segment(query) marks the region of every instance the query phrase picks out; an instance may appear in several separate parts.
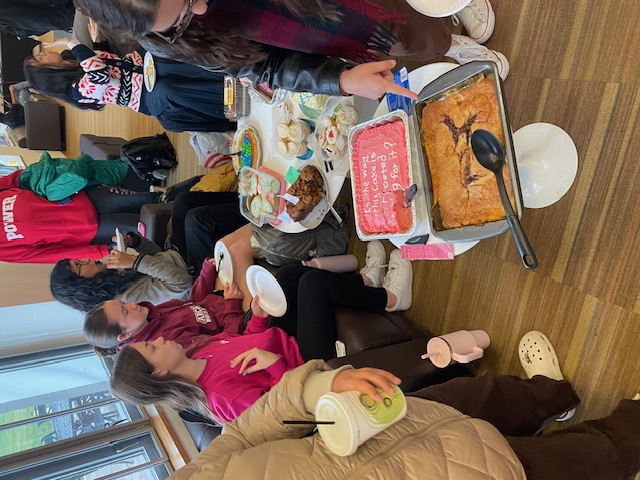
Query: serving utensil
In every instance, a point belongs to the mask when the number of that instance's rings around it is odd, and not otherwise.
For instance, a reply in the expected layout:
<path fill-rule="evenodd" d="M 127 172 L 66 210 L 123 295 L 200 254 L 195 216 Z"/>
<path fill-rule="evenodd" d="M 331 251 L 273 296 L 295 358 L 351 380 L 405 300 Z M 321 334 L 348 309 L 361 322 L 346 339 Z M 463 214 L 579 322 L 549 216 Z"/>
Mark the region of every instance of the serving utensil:
<path fill-rule="evenodd" d="M 341 224 L 343 220 L 341 217 L 331 204 L 326 196 L 323 192 L 322 197 L 327 204 L 331 212 L 337 221 Z"/>
<path fill-rule="evenodd" d="M 480 129 L 474 132 L 471 138 L 471 144 L 474 155 L 480 164 L 485 168 L 493 172 L 495 176 L 502 204 L 506 214 L 506 218 L 523 263 L 526 268 L 531 269 L 535 269 L 538 265 L 537 258 L 521 225 L 517 216 L 514 212 L 506 190 L 502 173 L 505 162 L 505 153 L 498 139 L 490 132 L 486 130 Z"/>

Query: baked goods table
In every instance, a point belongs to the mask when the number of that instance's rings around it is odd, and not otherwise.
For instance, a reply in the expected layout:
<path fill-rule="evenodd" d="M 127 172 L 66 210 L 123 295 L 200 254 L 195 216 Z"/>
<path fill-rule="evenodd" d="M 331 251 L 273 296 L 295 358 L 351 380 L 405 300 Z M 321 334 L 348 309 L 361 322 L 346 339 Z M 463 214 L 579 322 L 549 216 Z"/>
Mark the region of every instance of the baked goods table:
<path fill-rule="evenodd" d="M 307 165 L 313 165 L 323 174 L 327 181 L 327 198 L 330 203 L 334 203 L 342 187 L 349 169 L 348 164 L 348 159 L 338 162 L 334 162 L 334 169 L 326 172 L 324 160 L 315 147 L 310 158 L 303 160 L 296 158 L 286 158 L 278 153 L 274 148 L 274 142 L 277 135 L 277 120 L 287 114 L 292 104 L 287 95 L 283 103 L 276 105 L 271 105 L 251 99 L 251 109 L 248 117 L 238 120 L 238 130 L 245 126 L 250 126 L 257 132 L 261 147 L 261 165 L 284 177 L 291 166 L 297 170 Z M 287 223 L 283 222 L 273 227 L 286 233 L 299 233 L 310 228 L 296 221 Z M 353 104 L 353 99 L 344 97 L 334 97 L 348 104 Z M 315 123 L 320 119 L 316 119 L 311 121 Z M 324 212 L 328 211 L 327 205 Z"/>

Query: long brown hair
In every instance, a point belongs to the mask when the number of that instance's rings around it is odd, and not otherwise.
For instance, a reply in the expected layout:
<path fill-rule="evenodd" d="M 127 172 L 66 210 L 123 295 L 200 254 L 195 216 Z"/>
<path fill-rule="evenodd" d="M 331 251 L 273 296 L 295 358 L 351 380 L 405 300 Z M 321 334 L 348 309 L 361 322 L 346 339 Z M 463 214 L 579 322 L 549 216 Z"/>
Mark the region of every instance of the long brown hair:
<path fill-rule="evenodd" d="M 126 402 L 141 405 L 154 404 L 167 406 L 175 410 L 182 410 L 192 408 L 217 421 L 208 404 L 208 400 L 205 393 L 198 384 L 172 373 L 162 376 L 153 375 L 155 367 L 151 364 L 134 348 L 126 345 L 117 355 L 110 381 L 110 388 L 114 396 Z"/>
<path fill-rule="evenodd" d="M 194 20 L 181 37 L 172 45 L 152 34 L 152 30 L 160 0 L 76 0 L 75 4 L 90 15 L 101 27 L 118 32 L 126 37 L 138 39 L 141 45 L 152 52 L 180 61 L 202 65 L 233 69 L 265 60 L 267 56 L 262 45 L 244 38 L 242 31 L 233 30 L 221 19 L 213 24 L 202 25 Z M 342 16 L 336 4 L 329 0 L 271 0 L 301 19 L 316 17 L 328 22 L 338 23 Z"/>
<path fill-rule="evenodd" d="M 110 352 L 121 344 L 117 337 L 124 332 L 117 322 L 110 322 L 104 310 L 104 301 L 103 301 L 90 310 L 85 316 L 83 330 L 84 335 L 90 345 L 97 347 L 106 351 Z"/>

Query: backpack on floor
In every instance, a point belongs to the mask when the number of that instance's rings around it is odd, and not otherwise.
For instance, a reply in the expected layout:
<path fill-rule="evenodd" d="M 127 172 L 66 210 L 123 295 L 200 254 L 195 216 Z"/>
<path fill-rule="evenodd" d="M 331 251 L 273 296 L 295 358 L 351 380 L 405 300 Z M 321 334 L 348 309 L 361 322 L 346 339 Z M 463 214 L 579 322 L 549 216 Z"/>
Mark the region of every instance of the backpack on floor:
<path fill-rule="evenodd" d="M 123 162 L 127 163 L 139 178 L 146 181 L 164 180 L 167 176 L 170 169 L 174 168 L 178 163 L 174 149 L 165 132 L 154 136 L 144 137 L 139 138 L 126 142 L 122 147 L 120 157 Z"/>
<path fill-rule="evenodd" d="M 271 265 L 280 266 L 312 258 L 344 254 L 346 252 L 349 236 L 349 228 L 346 221 L 348 209 L 343 205 L 336 205 L 336 209 L 344 220 L 339 224 L 330 212 L 325 217 L 318 227 L 298 233 L 292 234 L 284 233 L 267 224 L 260 228 L 252 224 L 252 231 L 251 244 L 259 258 L 265 259 Z"/>

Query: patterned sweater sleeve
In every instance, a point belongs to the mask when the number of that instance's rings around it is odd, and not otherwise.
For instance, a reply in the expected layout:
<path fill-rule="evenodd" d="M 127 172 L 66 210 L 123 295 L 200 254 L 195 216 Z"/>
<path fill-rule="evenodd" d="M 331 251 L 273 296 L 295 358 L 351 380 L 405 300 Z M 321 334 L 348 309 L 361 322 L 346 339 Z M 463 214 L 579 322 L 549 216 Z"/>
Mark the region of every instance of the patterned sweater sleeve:
<path fill-rule="evenodd" d="M 109 86 L 110 78 L 109 68 L 98 53 L 83 45 L 70 42 L 68 45 L 85 73 L 76 84 L 75 87 L 84 100 L 79 100 L 84 103 L 97 103 L 101 105 L 104 94 Z"/>

